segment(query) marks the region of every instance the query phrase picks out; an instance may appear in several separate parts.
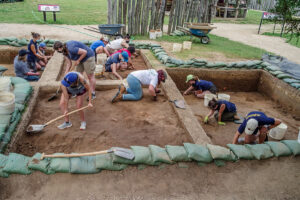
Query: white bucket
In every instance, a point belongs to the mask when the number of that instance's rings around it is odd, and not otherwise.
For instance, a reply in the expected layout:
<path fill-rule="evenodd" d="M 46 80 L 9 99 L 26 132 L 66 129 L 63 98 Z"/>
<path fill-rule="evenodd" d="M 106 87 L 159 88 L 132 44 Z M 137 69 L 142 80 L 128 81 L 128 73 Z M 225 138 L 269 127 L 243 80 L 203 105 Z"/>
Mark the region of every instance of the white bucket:
<path fill-rule="evenodd" d="M 182 44 L 176 43 L 174 43 L 173 46 L 173 52 L 181 52 L 182 48 Z"/>
<path fill-rule="evenodd" d="M 14 94 L 10 92 L 3 91 L 1 92 L 0 93 L 0 114 L 10 114 L 14 112 L 15 106 L 15 96 Z"/>
<path fill-rule="evenodd" d="M 217 96 L 213 94 L 205 94 L 204 99 L 204 106 L 208 107 L 209 101 L 213 99 L 213 98 L 217 98 Z"/>
<path fill-rule="evenodd" d="M 107 58 L 106 54 L 102 53 L 103 54 L 97 54 L 97 64 L 104 65 L 105 65 Z"/>
<path fill-rule="evenodd" d="M 163 33 L 160 29 L 158 29 L 155 31 L 156 37 L 157 38 L 162 37 Z"/>
<path fill-rule="evenodd" d="M 11 88 L 10 89 L 11 85 L 11 79 L 9 77 L 3 76 L 4 77 L 0 77 L 0 91 L 5 91 L 9 92 Z"/>
<path fill-rule="evenodd" d="M 287 125 L 283 123 L 280 124 L 276 127 L 271 129 L 269 133 L 269 136 L 274 139 L 279 140 L 283 139 L 287 130 Z"/>
<path fill-rule="evenodd" d="M 156 38 L 156 31 L 155 30 L 150 30 L 149 33 L 150 40 L 151 39 L 155 40 Z"/>
<path fill-rule="evenodd" d="M 94 73 L 95 77 L 97 78 L 101 78 L 103 74 L 102 72 L 103 70 L 103 65 L 96 65 L 96 67 Z"/>
<path fill-rule="evenodd" d="M 183 44 L 183 49 L 186 50 L 191 50 L 192 44 L 192 42 L 188 41 L 184 41 Z"/>
<path fill-rule="evenodd" d="M 230 95 L 222 93 L 219 93 L 218 96 L 218 100 L 223 100 L 230 101 Z"/>

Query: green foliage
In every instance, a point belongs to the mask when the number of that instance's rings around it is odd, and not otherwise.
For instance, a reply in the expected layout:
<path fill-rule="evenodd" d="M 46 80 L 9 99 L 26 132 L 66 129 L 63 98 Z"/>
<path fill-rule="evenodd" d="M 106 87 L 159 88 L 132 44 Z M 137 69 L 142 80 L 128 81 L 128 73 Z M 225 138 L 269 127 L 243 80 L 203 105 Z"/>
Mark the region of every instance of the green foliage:
<path fill-rule="evenodd" d="M 286 42 L 290 44 L 299 48 L 300 48 L 300 42 L 297 42 L 297 38 L 296 37 L 292 37 L 292 38 L 290 41 L 291 35 L 292 34 L 283 34 L 282 37 L 285 38 L 286 38 Z M 274 33 L 274 34 L 270 32 L 266 32 L 262 34 L 264 35 L 278 37 L 280 37 L 280 33 Z"/>
<path fill-rule="evenodd" d="M 275 6 L 276 7 L 272 10 L 275 14 L 276 13 L 284 18 L 284 20 L 288 20 L 293 18 L 293 14 L 294 15 L 298 12 L 297 9 L 298 8 L 300 7 L 300 1 L 298 0 L 277 0 Z"/>

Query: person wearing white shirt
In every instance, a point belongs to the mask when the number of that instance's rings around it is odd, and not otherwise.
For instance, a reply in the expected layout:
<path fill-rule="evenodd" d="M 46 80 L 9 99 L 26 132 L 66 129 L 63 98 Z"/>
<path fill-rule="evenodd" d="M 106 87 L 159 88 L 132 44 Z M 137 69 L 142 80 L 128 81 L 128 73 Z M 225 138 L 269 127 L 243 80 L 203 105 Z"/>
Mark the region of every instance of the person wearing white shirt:
<path fill-rule="evenodd" d="M 123 48 L 128 48 L 129 46 L 130 36 L 127 34 L 123 40 L 123 38 L 117 39 L 113 41 L 112 41 L 108 44 L 105 46 L 105 50 L 111 55 L 115 52 Z"/>
<path fill-rule="evenodd" d="M 135 71 L 129 74 L 127 78 L 128 85 L 127 89 L 122 83 L 119 87 L 119 90 L 115 96 L 113 97 L 112 102 L 113 103 L 120 100 L 125 101 L 137 101 L 141 99 L 143 95 L 142 85 L 143 86 L 144 85 L 148 86 L 149 92 L 155 102 L 157 99 L 157 94 L 161 91 L 157 89 L 161 82 L 165 82 L 167 78 L 167 74 L 164 70 L 159 70 L 157 71 L 153 69 L 148 69 L 150 70 L 141 70 Z M 126 94 L 124 93 L 127 92 Z"/>

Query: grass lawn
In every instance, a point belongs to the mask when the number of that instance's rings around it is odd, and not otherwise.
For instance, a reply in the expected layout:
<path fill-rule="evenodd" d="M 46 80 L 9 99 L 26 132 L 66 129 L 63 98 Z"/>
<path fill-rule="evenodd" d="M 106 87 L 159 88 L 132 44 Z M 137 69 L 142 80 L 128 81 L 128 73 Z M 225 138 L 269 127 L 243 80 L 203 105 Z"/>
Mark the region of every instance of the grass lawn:
<path fill-rule="evenodd" d="M 60 5 L 61 12 L 57 12 L 57 19 L 56 24 L 82 25 L 91 24 L 96 24 L 107 23 L 107 0 L 50 0 L 25 0 L 24 2 L 8 3 L 0 3 L 0 23 L 20 23 L 39 24 L 43 24 L 43 13 L 37 11 L 38 4 L 56 4 Z M 47 23 L 54 23 L 52 12 L 47 13 Z"/>
<path fill-rule="evenodd" d="M 264 11 L 251 10 L 248 10 L 248 12 L 246 16 L 246 18 L 240 18 L 236 19 L 232 18 L 215 18 L 213 19 L 213 23 L 228 23 L 245 24 L 259 24 L 262 16 L 262 12 Z M 264 23 L 269 23 L 265 21 L 264 21 Z"/>
<path fill-rule="evenodd" d="M 175 53 L 175 56 L 179 58 L 184 60 L 196 57 L 202 56 L 206 57 L 211 55 L 211 52 L 215 52 L 224 54 L 228 58 L 254 59 L 261 59 L 262 54 L 267 52 L 265 50 L 243 44 L 239 42 L 232 41 L 226 38 L 220 37 L 212 34 L 208 34 L 211 40 L 209 44 L 202 44 L 198 38 L 193 37 L 192 43 L 192 49 L 183 51 L 179 53 Z M 165 35 L 162 37 L 155 40 L 161 42 L 172 42 L 181 43 L 184 41 L 189 41 L 191 36 L 171 36 Z M 135 40 L 148 40 L 148 36 L 134 36 Z"/>
<path fill-rule="evenodd" d="M 290 40 L 290 34 L 283 34 L 283 38 L 286 38 L 286 42 L 287 42 L 292 45 L 300 48 L 300 37 L 298 42 L 297 44 L 297 39 L 298 38 L 294 37 Z M 280 33 L 274 33 L 274 34 L 270 32 L 266 32 L 262 34 L 264 35 L 271 36 L 280 37 Z"/>

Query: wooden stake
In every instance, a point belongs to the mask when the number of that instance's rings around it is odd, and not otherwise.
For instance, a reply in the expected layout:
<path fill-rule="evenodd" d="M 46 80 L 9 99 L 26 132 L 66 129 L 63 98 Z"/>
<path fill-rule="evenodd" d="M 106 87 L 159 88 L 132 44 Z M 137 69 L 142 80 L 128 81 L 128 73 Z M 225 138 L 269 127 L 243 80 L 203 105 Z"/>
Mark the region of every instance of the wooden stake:
<path fill-rule="evenodd" d="M 123 29 L 123 35 L 127 34 L 126 33 L 126 25 L 127 11 L 127 0 L 123 0 L 123 23 L 125 26 Z"/>
<path fill-rule="evenodd" d="M 131 0 L 127 0 L 127 14 L 128 28 L 128 32 L 131 36 L 132 32 L 131 21 L 132 20 L 131 17 L 132 12 L 131 11 Z"/>
<path fill-rule="evenodd" d="M 174 12 L 176 3 L 176 0 L 173 0 L 172 3 L 172 4 L 169 17 L 169 21 L 167 34 L 170 35 L 172 29 L 172 25 L 174 16 Z"/>
<path fill-rule="evenodd" d="M 118 24 L 122 24 L 122 0 L 119 0 L 118 11 L 118 21 L 117 22 Z"/>
<path fill-rule="evenodd" d="M 154 29 L 155 18 L 156 10 L 155 4 L 155 0 L 152 0 L 152 2 L 151 6 L 152 4 L 151 9 L 151 17 L 150 21 L 149 30 Z"/>
<path fill-rule="evenodd" d="M 107 15 L 108 19 L 108 24 L 111 24 L 112 22 L 112 1 L 110 0 L 108 0 L 108 17 Z"/>

